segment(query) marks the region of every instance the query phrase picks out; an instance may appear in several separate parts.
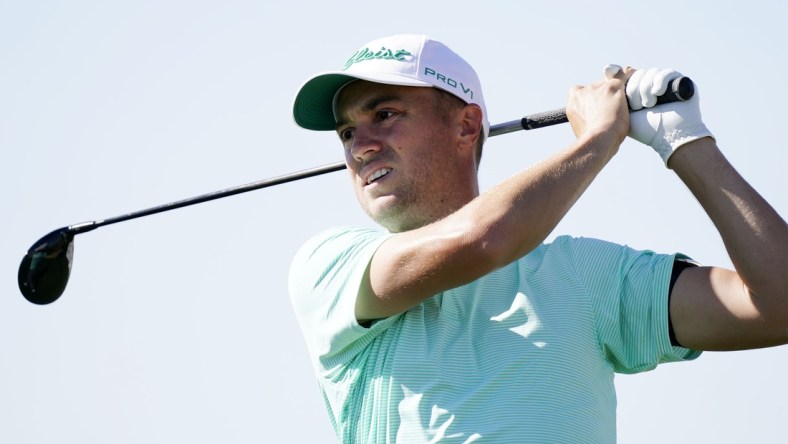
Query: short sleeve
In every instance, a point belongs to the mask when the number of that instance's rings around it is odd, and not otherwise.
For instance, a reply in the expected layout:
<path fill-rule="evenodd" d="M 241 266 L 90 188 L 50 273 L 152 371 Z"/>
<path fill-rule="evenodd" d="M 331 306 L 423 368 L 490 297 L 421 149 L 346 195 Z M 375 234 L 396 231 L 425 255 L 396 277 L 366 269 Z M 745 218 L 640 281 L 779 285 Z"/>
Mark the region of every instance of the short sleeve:
<path fill-rule="evenodd" d="M 382 232 L 369 229 L 342 227 L 324 231 L 306 242 L 295 255 L 290 268 L 289 289 L 291 300 L 314 364 L 325 371 L 349 359 L 361 350 L 368 341 L 358 341 L 385 327 L 386 322 L 379 322 L 372 330 L 359 325 L 355 317 L 355 303 L 363 277 L 376 250 L 390 235 Z"/>
<path fill-rule="evenodd" d="M 564 237 L 562 246 L 572 258 L 573 267 L 588 292 L 595 318 L 600 346 L 606 360 L 613 365 L 615 371 L 621 373 L 635 373 L 650 370 L 662 363 L 693 359 L 699 356 L 700 352 L 671 345 L 669 336 L 668 297 L 672 267 L 677 255 L 659 254 L 646 250 L 637 250 L 621 245 L 594 239 L 574 239 L 570 241 Z"/>

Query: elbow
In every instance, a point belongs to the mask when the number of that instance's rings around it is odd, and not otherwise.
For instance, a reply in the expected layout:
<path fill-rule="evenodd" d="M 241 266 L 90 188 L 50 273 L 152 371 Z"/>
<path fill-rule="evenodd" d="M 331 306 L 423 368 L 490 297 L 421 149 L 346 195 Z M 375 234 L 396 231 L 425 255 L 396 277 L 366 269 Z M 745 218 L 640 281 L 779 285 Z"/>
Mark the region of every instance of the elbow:
<path fill-rule="evenodd" d="M 770 312 L 765 315 L 766 330 L 771 332 L 774 339 L 775 345 L 784 345 L 788 344 L 788 295 L 783 294 L 775 307 L 769 307 L 771 308 Z"/>
<path fill-rule="evenodd" d="M 476 221 L 467 224 L 460 230 L 458 236 L 466 257 L 478 267 L 485 270 L 482 274 L 501 268 L 520 258 L 538 246 L 541 242 L 531 242 L 526 239 L 521 239 L 512 234 L 517 232 L 499 223 L 490 223 L 486 221 Z"/>
<path fill-rule="evenodd" d="M 757 295 L 749 291 L 750 296 L 760 315 L 761 325 L 760 329 L 764 336 L 764 346 L 768 347 L 788 344 L 788 292 L 784 291 L 779 291 L 771 293 L 765 292 Z"/>
<path fill-rule="evenodd" d="M 445 244 L 447 256 L 450 262 L 457 261 L 458 268 L 468 271 L 474 270 L 471 274 L 474 278 L 482 276 L 502 266 L 502 259 L 505 254 L 505 243 L 495 231 L 488 225 L 478 220 L 467 220 L 453 226 Z"/>

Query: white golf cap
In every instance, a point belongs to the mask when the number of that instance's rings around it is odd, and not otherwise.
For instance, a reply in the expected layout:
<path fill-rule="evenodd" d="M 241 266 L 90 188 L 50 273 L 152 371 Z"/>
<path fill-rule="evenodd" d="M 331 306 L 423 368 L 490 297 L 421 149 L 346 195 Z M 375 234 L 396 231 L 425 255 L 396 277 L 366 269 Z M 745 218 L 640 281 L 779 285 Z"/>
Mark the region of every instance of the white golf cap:
<path fill-rule="evenodd" d="M 301 127 L 312 130 L 331 131 L 335 130 L 334 102 L 339 91 L 347 84 L 358 79 L 384 84 L 423 87 L 436 87 L 457 96 L 465 102 L 479 105 L 483 113 L 483 126 L 485 138 L 489 135 L 489 122 L 479 79 L 473 68 L 462 58 L 443 44 L 424 35 L 396 35 L 375 40 L 360 48 L 346 61 L 342 70 L 319 73 L 305 82 L 295 97 L 293 111 L 295 122 Z"/>

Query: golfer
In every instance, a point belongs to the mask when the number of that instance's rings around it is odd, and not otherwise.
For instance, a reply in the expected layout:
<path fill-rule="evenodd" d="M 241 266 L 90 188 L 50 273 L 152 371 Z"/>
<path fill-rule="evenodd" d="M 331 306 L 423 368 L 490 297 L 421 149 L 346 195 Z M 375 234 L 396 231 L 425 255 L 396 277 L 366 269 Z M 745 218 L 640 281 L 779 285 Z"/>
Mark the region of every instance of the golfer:
<path fill-rule="evenodd" d="M 729 164 L 701 119 L 698 94 L 688 101 L 655 106 L 656 98 L 679 73 L 671 70 L 607 67 L 601 81 L 571 89 L 566 113 L 578 140 L 553 156 L 480 194 L 477 173 L 489 124 L 480 82 L 472 66 L 442 43 L 420 35 L 398 35 L 369 42 L 344 62 L 340 71 L 322 73 L 305 82 L 295 98 L 294 117 L 299 126 L 313 130 L 335 131 L 343 147 L 352 185 L 363 210 L 383 229 L 337 227 L 317 234 L 300 249 L 293 261 L 289 283 L 291 296 L 333 427 L 342 443 L 610 443 L 616 440 L 616 402 L 613 374 L 648 371 L 661 363 L 695 359 L 704 350 L 735 350 L 788 344 L 788 229 L 785 222 Z M 653 148 L 699 201 L 721 235 L 736 271 L 699 265 L 684 255 L 640 251 L 601 240 L 561 236 L 546 244 L 544 240 L 618 150 L 627 135 Z M 630 115 L 631 109 L 650 108 Z"/>

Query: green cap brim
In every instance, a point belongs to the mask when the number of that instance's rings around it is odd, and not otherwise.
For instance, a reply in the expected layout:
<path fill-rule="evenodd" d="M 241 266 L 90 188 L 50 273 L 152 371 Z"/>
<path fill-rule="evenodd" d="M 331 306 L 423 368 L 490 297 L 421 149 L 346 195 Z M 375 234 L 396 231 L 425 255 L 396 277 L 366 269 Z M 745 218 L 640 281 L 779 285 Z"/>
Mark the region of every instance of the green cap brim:
<path fill-rule="evenodd" d="M 336 126 L 333 108 L 333 101 L 336 94 L 343 86 L 358 78 L 349 75 L 336 73 L 326 73 L 314 77 L 306 82 L 300 89 L 295 98 L 293 108 L 293 114 L 296 124 L 306 129 L 322 131 L 334 131 Z"/>

